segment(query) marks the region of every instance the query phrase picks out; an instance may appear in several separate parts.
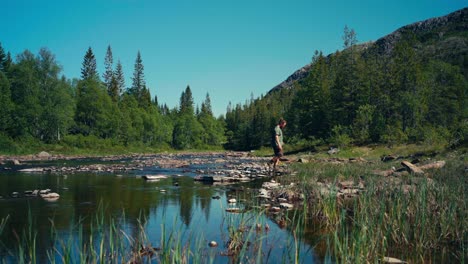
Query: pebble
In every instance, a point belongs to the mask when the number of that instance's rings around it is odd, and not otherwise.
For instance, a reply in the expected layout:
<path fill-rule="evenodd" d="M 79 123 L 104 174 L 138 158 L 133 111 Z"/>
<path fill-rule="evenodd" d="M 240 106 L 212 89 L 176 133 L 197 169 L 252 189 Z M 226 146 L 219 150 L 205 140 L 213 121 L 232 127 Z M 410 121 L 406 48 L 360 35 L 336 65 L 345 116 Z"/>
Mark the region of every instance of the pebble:
<path fill-rule="evenodd" d="M 212 247 L 217 247 L 218 245 L 219 244 L 215 241 L 211 241 L 210 243 L 209 241 L 209 246 Z"/>

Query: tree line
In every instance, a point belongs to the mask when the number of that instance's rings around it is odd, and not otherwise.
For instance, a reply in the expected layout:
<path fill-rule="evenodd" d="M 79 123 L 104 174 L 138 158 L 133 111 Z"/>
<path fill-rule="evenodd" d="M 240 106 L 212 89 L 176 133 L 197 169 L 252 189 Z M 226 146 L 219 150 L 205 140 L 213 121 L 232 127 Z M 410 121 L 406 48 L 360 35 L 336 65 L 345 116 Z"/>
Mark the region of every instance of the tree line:
<path fill-rule="evenodd" d="M 121 61 L 114 64 L 112 49 L 108 46 L 104 61 L 105 71 L 101 78 L 97 71 L 96 59 L 90 46 L 83 59 L 80 78 L 71 80 L 61 74 L 61 69 L 52 53 L 47 48 L 42 48 L 37 55 L 26 50 L 14 58 L 0 46 L 0 145 L 4 151 L 11 148 L 15 143 L 34 144 L 39 143 L 68 145 L 72 147 L 85 148 L 98 144 L 109 146 L 146 146 L 162 149 L 167 148 L 186 149 L 220 147 L 225 141 L 225 127 L 223 118 L 214 118 L 211 108 L 211 102 L 208 92 L 205 100 L 195 109 L 190 85 L 181 94 L 179 107 L 169 108 L 166 104 L 158 105 L 157 96 L 152 97 L 145 81 L 144 67 L 140 52 L 137 52 L 131 86 L 126 87 Z"/>
<path fill-rule="evenodd" d="M 17 56 L 15 60 L 0 47 L 0 146 L 7 146 L 15 142 L 28 142 L 57 143 L 82 148 L 91 147 L 98 142 L 113 146 L 146 146 L 158 148 L 191 149 L 203 149 L 217 147 L 238 150 L 256 149 L 270 144 L 272 129 L 280 117 L 289 121 L 284 133 L 289 144 L 309 146 L 319 143 L 324 143 L 341 146 L 356 144 L 440 143 L 451 146 L 466 144 L 468 136 L 468 112 L 467 101 L 468 79 L 468 53 L 461 56 L 452 47 L 438 47 L 445 51 L 443 55 L 434 56 L 433 45 L 426 49 L 420 37 L 413 34 L 406 34 L 394 45 L 391 54 L 381 54 L 373 44 L 358 44 L 354 30 L 345 27 L 343 38 L 343 49 L 327 56 L 318 50 L 314 54 L 308 75 L 294 84 L 291 89 L 280 89 L 258 98 L 252 97 L 243 104 L 228 104 L 225 116 L 213 117 L 209 93 L 201 104 L 195 108 L 190 85 L 182 91 L 179 106 L 171 109 L 165 104 L 159 104 L 156 96 L 152 97 L 145 81 L 144 70 L 141 54 L 137 52 L 131 86 L 126 87 L 122 66 L 119 60 L 115 66 L 111 46 L 107 48 L 102 79 L 97 72 L 96 60 L 90 46 L 83 59 L 80 79 L 70 80 L 63 76 L 53 54 L 43 47 L 36 56 L 27 50 Z M 458 37 L 462 40 L 467 38 L 463 32 Z M 453 33 L 449 37 L 453 39 L 458 36 Z"/>
<path fill-rule="evenodd" d="M 312 59 L 311 68 L 306 78 L 296 82 L 291 89 L 284 88 L 241 104 L 228 106 L 226 117 L 228 147 L 239 149 L 251 149 L 269 144 L 271 130 L 281 116 L 288 120 L 288 125 L 284 131 L 289 143 L 308 146 L 312 144 L 323 143 L 340 146 L 377 143 L 381 144 L 414 143 L 441 144 L 448 146 L 466 144 L 468 136 L 468 104 L 467 100 L 468 80 L 468 55 L 447 57 L 428 56 L 426 51 L 416 36 L 409 34 L 395 45 L 390 55 L 384 55 L 376 51 L 374 46 L 368 44 L 358 45 L 354 30 L 345 27 L 343 38 L 344 42 L 344 49 L 324 57 L 322 52 L 316 51 Z M 452 46 L 446 49 L 455 53 Z M 462 38 L 467 38 L 462 32 Z"/>

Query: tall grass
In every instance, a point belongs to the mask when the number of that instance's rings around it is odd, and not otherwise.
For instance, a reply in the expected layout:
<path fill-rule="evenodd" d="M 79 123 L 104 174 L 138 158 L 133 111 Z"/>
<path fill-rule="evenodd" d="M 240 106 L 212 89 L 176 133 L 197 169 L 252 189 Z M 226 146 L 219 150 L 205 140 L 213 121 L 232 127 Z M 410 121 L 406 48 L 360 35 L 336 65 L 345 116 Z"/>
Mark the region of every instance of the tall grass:
<path fill-rule="evenodd" d="M 386 256 L 395 257 L 414 262 L 444 262 L 451 261 L 462 262 L 466 261 L 468 234 L 467 187 L 466 174 L 462 158 L 448 160 L 446 168 L 431 172 L 428 176 L 418 177 L 412 175 L 396 179 L 373 175 L 372 170 L 382 167 L 380 161 L 369 164 L 349 163 L 336 165 L 315 163 L 297 166 L 300 179 L 306 183 L 304 191 L 311 194 L 309 214 L 321 221 L 326 234 L 323 238 L 328 244 L 328 254 L 338 263 L 356 263 L 377 262 Z M 365 189 L 358 197 L 349 199 L 337 198 L 334 191 L 322 196 L 319 191 L 326 184 L 333 189 L 337 182 L 348 179 L 365 182 Z"/>
<path fill-rule="evenodd" d="M 175 218 L 172 224 L 160 223 L 161 234 L 159 239 L 148 236 L 148 220 L 142 215 L 136 220 L 137 224 L 132 228 L 127 225 L 124 211 L 120 217 L 110 217 L 107 213 L 108 208 L 101 202 L 95 214 L 87 217 L 78 216 L 76 222 L 71 224 L 68 230 L 58 230 L 53 219 L 50 219 L 50 235 L 52 243 L 46 252 L 38 252 L 37 231 L 35 231 L 34 216 L 30 214 L 27 230 L 17 235 L 16 250 L 8 256 L 0 257 L 0 262 L 19 263 L 37 263 L 44 260 L 50 263 L 214 263 L 219 261 L 229 263 L 268 263 L 272 262 L 293 263 L 301 263 L 303 228 L 305 219 L 301 211 L 292 211 L 282 217 L 288 217 L 288 228 L 294 235 L 286 241 L 280 241 L 285 245 L 283 249 L 274 241 L 270 241 L 271 232 L 267 230 L 268 220 L 265 209 L 248 210 L 238 214 L 224 213 L 221 229 L 223 239 L 220 243 L 219 248 L 212 249 L 208 247 L 208 242 L 200 230 L 186 230 L 181 222 L 179 227 Z M 281 259 L 272 258 L 273 250 L 283 250 Z M 0 221 L 0 234 L 7 222 L 7 218 Z M 158 245 L 152 245 L 150 241 L 159 241 Z M 166 226 L 173 226 L 169 230 Z"/>

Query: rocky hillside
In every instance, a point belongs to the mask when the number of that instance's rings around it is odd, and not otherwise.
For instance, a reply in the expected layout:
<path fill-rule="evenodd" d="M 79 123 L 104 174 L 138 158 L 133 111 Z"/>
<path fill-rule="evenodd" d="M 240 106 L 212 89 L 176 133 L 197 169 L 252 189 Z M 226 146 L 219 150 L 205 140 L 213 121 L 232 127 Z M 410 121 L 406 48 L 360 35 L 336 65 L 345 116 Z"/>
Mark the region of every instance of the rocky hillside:
<path fill-rule="evenodd" d="M 414 48 L 420 55 L 426 58 L 432 58 L 442 60 L 465 68 L 465 75 L 468 75 L 466 71 L 468 67 L 468 7 L 454 12 L 445 16 L 433 18 L 418 22 L 402 27 L 390 34 L 381 38 L 374 42 L 365 43 L 366 49 L 362 49 L 366 53 L 376 53 L 381 56 L 391 56 L 394 47 L 400 40 L 411 37 L 415 39 L 415 43 Z M 291 89 L 296 81 L 300 81 L 308 75 L 311 64 L 308 64 L 296 71 L 284 81 L 270 90 L 268 94 L 283 89 Z M 333 54 L 328 55 L 333 57 Z"/>

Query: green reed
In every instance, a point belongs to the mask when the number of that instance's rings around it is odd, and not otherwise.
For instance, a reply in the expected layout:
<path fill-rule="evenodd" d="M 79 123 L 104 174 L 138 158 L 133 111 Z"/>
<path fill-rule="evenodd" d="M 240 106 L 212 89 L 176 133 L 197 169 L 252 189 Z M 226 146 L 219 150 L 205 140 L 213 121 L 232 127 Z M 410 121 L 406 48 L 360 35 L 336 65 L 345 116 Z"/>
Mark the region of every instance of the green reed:
<path fill-rule="evenodd" d="M 298 173 L 298 179 L 304 181 L 305 191 L 310 194 L 308 214 L 322 222 L 324 235 L 323 240 L 327 243 L 328 253 L 337 262 L 346 263 L 379 262 L 384 256 L 397 257 L 414 262 L 439 261 L 466 261 L 466 251 L 468 219 L 466 190 L 467 184 L 463 159 L 448 159 L 447 166 L 439 170 L 429 172 L 427 176 L 401 176 L 397 179 L 390 177 L 375 176 L 371 173 L 375 169 L 389 169 L 382 167 L 394 165 L 377 162 L 370 164 L 339 164 L 315 163 L 296 166 Z M 333 189 L 340 180 L 365 181 L 365 190 L 358 197 L 349 199 L 337 198 Z M 330 192 L 323 196 L 319 191 L 325 183 L 332 187 Z"/>

